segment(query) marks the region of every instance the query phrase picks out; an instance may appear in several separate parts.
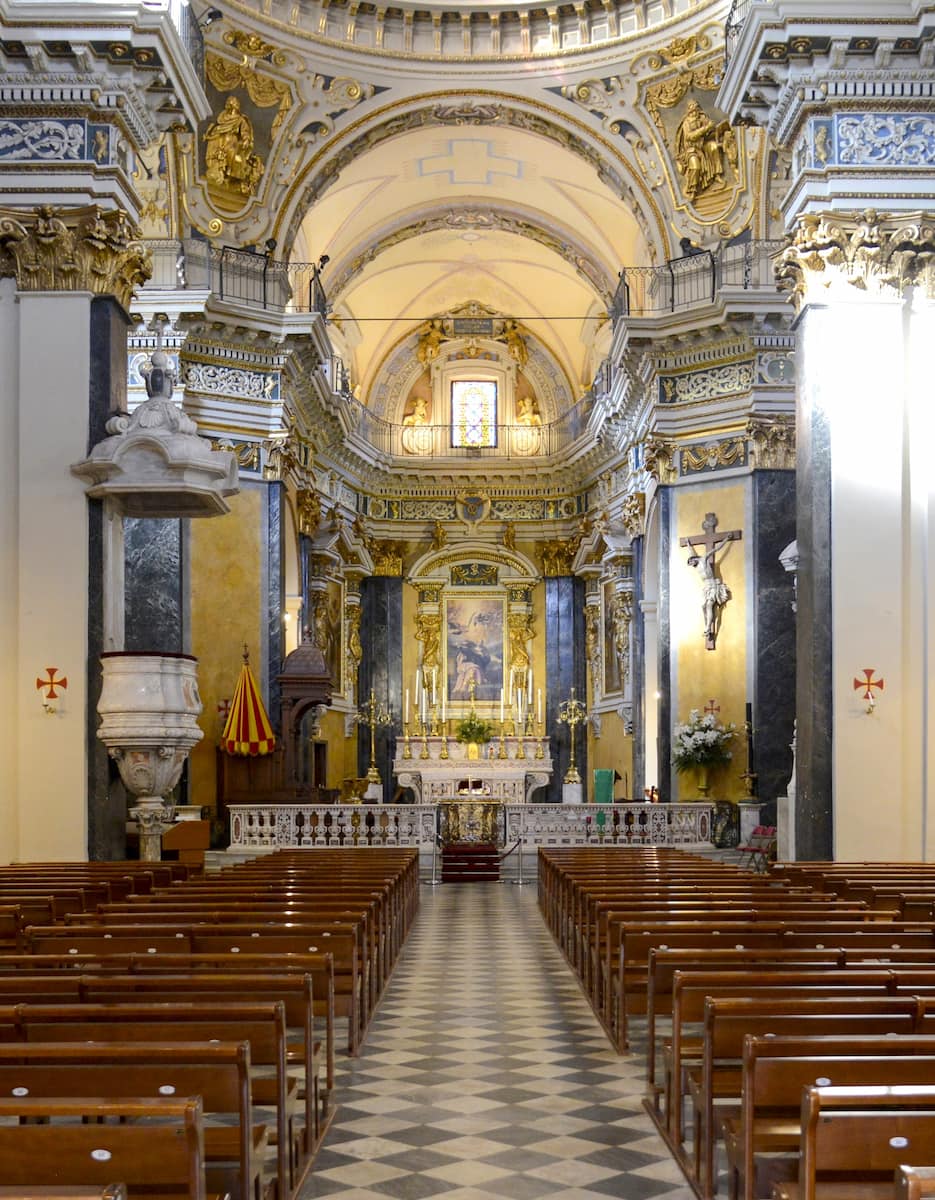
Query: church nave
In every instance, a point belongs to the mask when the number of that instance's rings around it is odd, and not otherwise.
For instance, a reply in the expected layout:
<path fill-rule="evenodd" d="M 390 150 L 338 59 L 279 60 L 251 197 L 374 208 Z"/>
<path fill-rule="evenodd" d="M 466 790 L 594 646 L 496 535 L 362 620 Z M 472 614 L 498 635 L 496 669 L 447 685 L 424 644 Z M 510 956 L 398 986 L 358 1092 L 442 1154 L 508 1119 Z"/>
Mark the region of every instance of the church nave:
<path fill-rule="evenodd" d="M 474 883 L 424 887 L 419 912 L 358 1059 L 340 1059 L 336 1093 L 337 1113 L 301 1194 L 301 1200 L 327 1196 L 348 1200 L 382 1197 L 412 1200 L 438 1196 L 451 1200 L 537 1200 L 541 1197 L 572 1200 L 612 1196 L 628 1200 L 687 1200 L 692 1194 L 641 1105 L 645 1083 L 641 1044 L 629 1059 L 616 1056 L 539 914 L 535 888 Z"/>

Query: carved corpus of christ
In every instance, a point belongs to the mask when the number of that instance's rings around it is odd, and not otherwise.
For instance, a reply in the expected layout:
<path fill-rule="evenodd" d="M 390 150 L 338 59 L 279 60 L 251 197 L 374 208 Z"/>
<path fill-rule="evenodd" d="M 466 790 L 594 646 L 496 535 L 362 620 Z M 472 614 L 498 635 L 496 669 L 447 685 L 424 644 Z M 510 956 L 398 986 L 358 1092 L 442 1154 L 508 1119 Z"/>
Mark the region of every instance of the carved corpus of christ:
<path fill-rule="evenodd" d="M 702 600 L 705 646 L 706 650 L 715 650 L 722 609 L 731 596 L 719 574 L 717 556 L 727 543 L 742 538 L 742 530 L 717 531 L 717 517 L 715 513 L 707 513 L 703 522 L 701 533 L 680 538 L 680 545 L 690 549 L 688 565 L 697 570 L 702 587 Z"/>

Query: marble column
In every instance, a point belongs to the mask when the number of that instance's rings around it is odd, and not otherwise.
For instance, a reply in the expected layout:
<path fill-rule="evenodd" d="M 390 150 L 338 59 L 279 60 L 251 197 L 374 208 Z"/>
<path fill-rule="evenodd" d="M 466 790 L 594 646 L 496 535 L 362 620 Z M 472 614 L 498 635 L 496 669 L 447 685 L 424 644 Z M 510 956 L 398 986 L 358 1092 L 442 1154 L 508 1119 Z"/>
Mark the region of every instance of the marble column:
<path fill-rule="evenodd" d="M 763 823 L 775 824 L 775 799 L 784 793 L 792 770 L 791 745 L 795 715 L 796 666 L 795 617 L 792 606 L 792 582 L 780 560 L 780 553 L 795 536 L 795 476 L 792 470 L 756 470 L 752 477 L 752 494 L 755 652 L 753 657 L 753 685 L 752 714 L 758 799 L 765 805 L 760 814 Z"/>
<path fill-rule="evenodd" d="M 376 763 L 383 785 L 383 800 L 386 804 L 392 800 L 395 788 L 392 770 L 397 728 L 400 724 L 402 715 L 402 577 L 376 576 L 361 581 L 361 638 L 362 656 L 360 668 L 358 694 L 362 701 L 368 698 L 372 687 L 378 704 L 387 708 L 394 717 L 394 725 L 379 726 L 376 731 Z M 370 759 L 370 729 L 361 722 L 358 726 L 358 772 L 361 777 L 366 774 Z"/>
<path fill-rule="evenodd" d="M 570 761 L 570 742 L 568 726 L 557 722 L 559 704 L 569 698 L 572 687 L 579 699 L 586 695 L 585 610 L 584 581 L 573 576 L 556 576 L 545 578 L 547 701 L 545 717 L 546 732 L 551 737 L 553 773 L 549 785 L 537 794 L 545 803 L 562 804 L 562 781 Z M 576 765 L 583 781 L 588 780 L 587 736 L 579 725 L 576 729 Z"/>

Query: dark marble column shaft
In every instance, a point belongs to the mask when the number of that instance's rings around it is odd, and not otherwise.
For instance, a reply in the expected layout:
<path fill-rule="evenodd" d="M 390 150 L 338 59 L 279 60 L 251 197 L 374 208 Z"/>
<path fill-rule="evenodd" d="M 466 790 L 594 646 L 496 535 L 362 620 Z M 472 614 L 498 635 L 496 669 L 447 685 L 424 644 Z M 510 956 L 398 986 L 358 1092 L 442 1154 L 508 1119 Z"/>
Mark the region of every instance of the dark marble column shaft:
<path fill-rule="evenodd" d="M 283 508 L 285 503 L 286 486 L 280 482 L 272 482 L 266 486 L 267 606 L 267 689 L 269 701 L 268 708 L 271 723 L 277 735 L 281 737 L 281 690 L 278 680 L 285 654 L 285 630 L 283 616 L 286 607 L 285 586 L 285 569 Z"/>
<path fill-rule="evenodd" d="M 568 699 L 573 686 L 579 700 L 586 702 L 585 603 L 584 581 L 572 576 L 557 576 L 545 578 L 546 649 L 547 701 L 545 717 L 547 731 L 551 740 L 553 774 L 549 786 L 536 793 L 536 799 L 549 803 L 562 803 L 562 779 L 570 763 L 570 741 L 568 725 L 558 723 L 559 704 Z M 576 764 L 585 789 L 585 795 L 589 794 L 586 726 L 577 725 L 575 729 Z"/>
<path fill-rule="evenodd" d="M 832 657 L 831 491 L 831 441 L 828 415 L 823 403 L 821 378 L 808 364 L 824 362 L 822 326 L 829 310 L 818 306 L 808 306 L 797 323 L 797 374 L 799 386 L 796 440 L 797 450 L 796 524 L 799 560 L 797 597 L 796 644 L 797 651 L 796 696 L 797 731 L 795 845 L 798 860 L 830 860 L 833 856 L 832 738 L 833 728 Z"/>
<path fill-rule="evenodd" d="M 394 725 L 378 727 L 376 731 L 376 762 L 383 784 L 383 799 L 386 804 L 391 801 L 395 791 L 392 764 L 395 751 L 396 731 L 402 712 L 402 578 L 379 576 L 363 580 L 361 587 L 361 629 L 362 658 L 358 674 L 358 695 L 361 705 L 368 700 L 372 687 L 378 705 L 389 710 L 394 719 Z M 360 776 L 366 775 L 370 760 L 370 727 L 360 722 L 358 729 L 358 772 Z"/>
<path fill-rule="evenodd" d="M 123 859 L 126 855 L 126 806 L 122 787 L 110 786 L 118 777 L 104 746 L 96 735 L 99 724 L 97 707 L 102 685 L 100 658 L 104 645 L 104 616 L 103 503 L 91 499 L 88 503 L 89 581 L 87 624 L 87 684 L 86 739 L 87 751 L 88 855 L 91 860 Z M 127 339 L 128 319 L 121 307 L 111 298 L 95 298 L 90 303 L 90 377 L 88 381 L 88 451 L 106 435 L 105 423 L 111 412 L 126 409 Z"/>
<path fill-rule="evenodd" d="M 795 476 L 793 471 L 761 470 L 752 474 L 755 660 L 752 705 L 757 796 L 766 806 L 761 815 L 765 822 L 775 824 L 775 799 L 786 792 L 792 769 L 792 744 L 795 710 L 795 689 L 796 651 L 792 577 L 779 562 L 779 555 L 795 537 Z"/>
<path fill-rule="evenodd" d="M 177 519 L 127 518 L 124 522 L 124 558 L 125 572 L 124 595 L 124 649 L 139 653 L 184 653 L 184 591 L 186 584 L 183 562 L 183 522 Z"/>

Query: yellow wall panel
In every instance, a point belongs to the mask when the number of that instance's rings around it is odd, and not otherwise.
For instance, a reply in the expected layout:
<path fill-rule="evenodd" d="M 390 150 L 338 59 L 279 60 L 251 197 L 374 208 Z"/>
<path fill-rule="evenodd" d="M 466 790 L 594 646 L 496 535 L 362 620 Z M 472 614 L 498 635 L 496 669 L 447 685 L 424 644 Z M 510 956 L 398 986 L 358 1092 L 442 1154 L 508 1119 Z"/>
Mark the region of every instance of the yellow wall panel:
<path fill-rule="evenodd" d="M 747 692 L 747 631 L 746 556 L 750 545 L 745 523 L 745 488 L 742 482 L 716 487 L 674 489 L 675 525 L 670 563 L 671 627 L 671 648 L 675 694 L 672 698 L 673 721 L 679 723 L 687 721 L 691 709 L 702 710 L 713 699 L 720 708 L 719 721 L 737 725 L 730 764 L 711 770 L 711 798 L 738 800 L 745 798 L 744 784 L 737 776 L 746 769 L 745 743 L 743 730 Z M 718 573 L 731 594 L 721 613 L 721 621 L 714 651 L 705 648 L 702 583 L 698 569 L 688 566 L 689 548 L 679 544 L 681 538 L 702 533 L 705 516 L 710 512 L 717 514 L 717 531 L 743 530 L 742 539 L 728 543 L 717 554 Z M 698 795 L 691 772 L 678 776 L 673 770 L 673 791 L 687 799 Z"/>
<path fill-rule="evenodd" d="M 265 604 L 261 604 L 261 562 L 265 549 L 261 540 L 263 491 L 249 487 L 230 498 L 231 512 L 222 518 L 191 521 L 191 618 L 192 652 L 198 659 L 199 687 L 204 708 L 200 723 L 206 736 L 192 752 L 190 765 L 191 799 L 194 804 L 216 806 L 216 747 L 222 729 L 216 712 L 219 700 L 232 697 L 240 669 L 244 642 L 249 646 L 251 666 L 263 692 L 263 675 L 259 633 L 265 618 Z"/>

